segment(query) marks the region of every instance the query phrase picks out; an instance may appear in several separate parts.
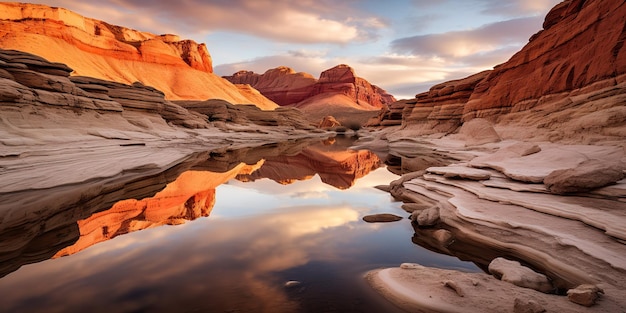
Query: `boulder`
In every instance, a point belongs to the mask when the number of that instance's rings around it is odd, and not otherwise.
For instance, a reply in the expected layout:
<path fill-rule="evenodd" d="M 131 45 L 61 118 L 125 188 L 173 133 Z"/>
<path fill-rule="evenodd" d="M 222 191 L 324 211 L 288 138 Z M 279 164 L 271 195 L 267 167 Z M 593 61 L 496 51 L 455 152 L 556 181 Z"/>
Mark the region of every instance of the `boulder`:
<path fill-rule="evenodd" d="M 599 297 L 603 290 L 595 285 L 584 284 L 572 289 L 568 290 L 567 293 L 568 298 L 570 301 L 583 306 L 589 307 L 594 305 Z"/>
<path fill-rule="evenodd" d="M 583 162 L 577 166 L 572 168 L 556 170 L 549 174 L 543 181 L 546 186 L 552 193 L 559 194 L 582 192 L 588 191 L 615 183 L 625 177 L 623 164 L 616 162 L 608 162 L 595 159 L 591 159 Z"/>
<path fill-rule="evenodd" d="M 527 267 L 523 266 L 518 262 L 509 260 L 500 257 L 491 261 L 488 267 L 490 273 L 500 280 L 508 282 L 520 287 L 532 289 L 546 293 L 552 292 L 554 288 L 546 276 L 542 274 L 538 273 Z"/>

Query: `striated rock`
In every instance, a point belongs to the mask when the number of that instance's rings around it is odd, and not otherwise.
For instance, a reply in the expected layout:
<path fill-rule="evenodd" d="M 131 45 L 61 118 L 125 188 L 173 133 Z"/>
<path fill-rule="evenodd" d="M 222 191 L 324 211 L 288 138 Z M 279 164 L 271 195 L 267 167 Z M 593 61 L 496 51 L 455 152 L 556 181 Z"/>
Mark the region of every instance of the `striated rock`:
<path fill-rule="evenodd" d="M 489 265 L 489 272 L 499 279 L 513 284 L 520 287 L 532 289 L 546 293 L 552 292 L 554 288 L 546 276 L 536 272 L 527 267 L 521 265 L 519 262 L 507 260 L 503 258 L 495 258 Z"/>
<path fill-rule="evenodd" d="M 556 170 L 549 174 L 543 181 L 547 188 L 553 193 L 560 194 L 580 192 L 585 192 L 609 185 L 621 180 L 625 177 L 624 170 L 626 167 L 622 164 L 614 162 L 608 162 L 605 160 L 590 159 L 582 162 L 575 167 L 566 169 Z"/>
<path fill-rule="evenodd" d="M 212 60 L 205 44 L 199 44 L 191 40 L 182 40 L 174 35 L 156 35 L 106 23 L 98 20 L 87 18 L 66 9 L 33 4 L 17 3 L 0 3 L 0 49 L 14 49 L 35 54 L 53 62 L 45 62 L 43 67 L 36 59 L 22 60 L 24 64 L 40 73 L 59 76 L 68 76 L 71 71 L 73 75 L 86 76 L 128 84 L 138 81 L 163 91 L 167 99 L 196 99 L 219 98 L 234 103 L 254 103 L 265 109 L 272 109 L 278 107 L 275 103 L 259 94 L 254 95 L 213 74 Z"/>
<path fill-rule="evenodd" d="M 393 222 L 398 221 L 403 219 L 402 217 L 392 214 L 386 213 L 382 213 L 380 214 L 376 214 L 364 216 L 363 219 L 365 222 L 372 223 L 376 223 Z"/>
<path fill-rule="evenodd" d="M 590 307 L 594 305 L 599 297 L 603 290 L 595 285 L 583 284 L 573 289 L 567 290 L 567 296 L 570 301 L 583 306 Z"/>
<path fill-rule="evenodd" d="M 237 124 L 254 124 L 264 126 L 287 126 L 305 130 L 311 130 L 315 128 L 306 118 L 300 110 L 294 108 L 282 107 L 272 111 L 268 111 L 260 110 L 256 105 L 234 105 L 226 101 L 218 99 L 203 101 L 176 101 L 176 103 L 189 110 L 207 116 L 209 122 L 225 122 Z"/>
<path fill-rule="evenodd" d="M 447 178 L 459 178 L 479 181 L 482 180 L 489 180 L 491 177 L 491 172 L 484 170 L 477 169 L 471 168 L 464 166 L 448 166 L 446 167 L 431 167 L 426 169 L 426 172 L 435 174 L 442 175 Z"/>
<path fill-rule="evenodd" d="M 315 107 L 314 103 L 333 104 L 328 98 L 335 95 L 346 95 L 350 107 L 365 110 L 372 110 L 379 109 L 395 101 L 393 97 L 379 87 L 372 85 L 364 79 L 356 76 L 354 70 L 345 64 L 341 64 L 321 73 L 320 78 L 316 79 L 309 74 L 295 71 L 288 67 L 283 66 L 269 70 L 260 75 L 250 71 L 240 71 L 224 78 L 236 84 L 248 84 L 259 90 L 265 96 L 282 106 L 291 105 L 298 107 L 306 111 L 308 107 Z"/>
<path fill-rule="evenodd" d="M 584 175 L 600 168 L 607 168 L 606 164 L 615 164 L 617 160 L 621 160 L 625 156 L 622 147 L 573 145 L 569 146 L 550 144 L 544 144 L 538 145 L 530 143 L 516 143 L 505 147 L 490 155 L 476 157 L 469 162 L 472 167 L 489 168 L 495 169 L 512 179 L 524 182 L 541 183 L 552 173 L 557 170 L 566 170 L 575 168 L 587 160 L 596 159 L 605 164 L 593 166 L 594 162 L 578 171 L 570 170 L 571 176 L 578 172 Z M 557 172 L 553 177 L 555 183 L 558 174 L 563 172 Z M 586 183 L 581 179 L 580 184 Z M 603 182 L 598 179 L 598 183 Z"/>

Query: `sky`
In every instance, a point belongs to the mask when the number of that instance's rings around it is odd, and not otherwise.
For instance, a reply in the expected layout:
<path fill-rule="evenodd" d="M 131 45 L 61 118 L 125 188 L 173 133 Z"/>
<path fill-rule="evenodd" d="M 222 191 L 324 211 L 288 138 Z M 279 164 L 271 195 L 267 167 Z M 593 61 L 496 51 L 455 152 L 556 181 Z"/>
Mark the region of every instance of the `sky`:
<path fill-rule="evenodd" d="M 417 93 L 426 91 L 433 85 L 441 82 L 465 77 L 504 62 L 525 45 L 533 34 L 540 30 L 545 16 L 560 0 L 358 0 L 180 0 L 109 0 L 87 1 L 63 0 L 44 0 L 31 2 L 66 8 L 85 16 L 105 21 L 109 23 L 158 34 L 171 33 L 206 44 L 213 59 L 214 72 L 220 76 L 231 75 L 238 70 L 249 70 L 259 73 L 280 66 L 288 66 L 299 72 L 307 72 L 318 78 L 321 72 L 340 64 L 347 64 L 354 68 L 357 75 L 386 90 L 398 99 L 411 98 Z"/>

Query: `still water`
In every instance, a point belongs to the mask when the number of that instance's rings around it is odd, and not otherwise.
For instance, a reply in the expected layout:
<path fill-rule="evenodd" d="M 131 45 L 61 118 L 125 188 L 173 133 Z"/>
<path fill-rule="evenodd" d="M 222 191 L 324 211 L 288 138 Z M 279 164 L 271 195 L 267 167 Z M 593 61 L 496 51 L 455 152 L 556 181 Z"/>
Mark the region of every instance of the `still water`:
<path fill-rule="evenodd" d="M 307 143 L 296 149 L 271 149 L 207 155 L 199 162 L 177 172 L 165 185 L 144 180 L 132 182 L 141 191 L 157 185 L 159 189 L 142 198 L 119 198 L 114 204 L 87 214 L 61 214 L 81 217 L 51 233 L 35 237 L 22 250 L 3 252 L 0 285 L 0 312 L 398 312 L 396 308 L 385 301 L 364 282 L 363 274 L 370 269 L 395 266 L 405 262 L 416 262 L 424 265 L 475 271 L 475 265 L 427 250 L 413 243 L 414 230 L 408 220 L 391 223 L 370 224 L 363 221 L 362 216 L 378 213 L 391 213 L 408 216 L 388 194 L 373 188 L 397 178 L 373 152 L 347 150 L 348 142 Z M 3 232 L 2 240 L 15 241 L 19 233 Z M 49 212 L 52 217 L 61 213 Z"/>

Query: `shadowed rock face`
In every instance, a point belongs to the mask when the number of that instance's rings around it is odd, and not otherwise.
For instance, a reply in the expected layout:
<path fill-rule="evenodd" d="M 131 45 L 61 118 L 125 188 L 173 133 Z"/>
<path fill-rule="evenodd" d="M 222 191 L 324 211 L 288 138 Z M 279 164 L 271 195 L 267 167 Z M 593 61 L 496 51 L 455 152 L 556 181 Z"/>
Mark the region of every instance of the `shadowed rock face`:
<path fill-rule="evenodd" d="M 372 85 L 364 79 L 356 76 L 353 69 L 346 65 L 342 64 L 321 73 L 320 78 L 316 79 L 309 74 L 295 71 L 290 68 L 282 66 L 277 68 L 268 70 L 263 74 L 259 74 L 249 71 L 240 71 L 224 78 L 236 84 L 248 84 L 257 89 L 264 95 L 280 105 L 294 105 L 305 109 L 310 103 L 303 103 L 314 97 L 322 98 L 317 101 L 323 101 L 327 96 L 340 94 L 345 95 L 352 101 L 355 107 L 368 110 L 381 108 L 395 101 L 393 97 L 379 87 Z"/>
<path fill-rule="evenodd" d="M 212 73 L 212 60 L 205 44 L 199 44 L 191 40 L 182 40 L 174 34 L 158 35 L 109 24 L 105 22 L 84 17 L 66 9 L 49 7 L 44 5 L 13 3 L 0 3 L 0 48 L 21 50 L 41 56 L 49 60 L 66 64 L 72 68 L 74 75 L 86 76 L 128 84 L 138 81 L 161 90 L 167 99 L 198 99 L 219 98 L 234 103 L 254 103 L 264 109 L 272 109 L 278 106 L 268 99 L 245 88 L 239 88 Z"/>

